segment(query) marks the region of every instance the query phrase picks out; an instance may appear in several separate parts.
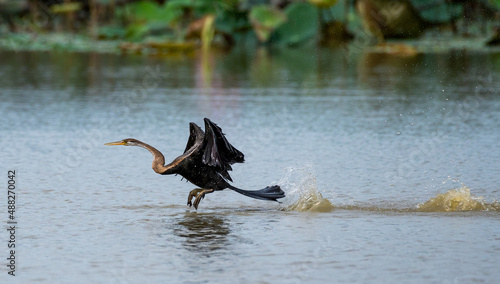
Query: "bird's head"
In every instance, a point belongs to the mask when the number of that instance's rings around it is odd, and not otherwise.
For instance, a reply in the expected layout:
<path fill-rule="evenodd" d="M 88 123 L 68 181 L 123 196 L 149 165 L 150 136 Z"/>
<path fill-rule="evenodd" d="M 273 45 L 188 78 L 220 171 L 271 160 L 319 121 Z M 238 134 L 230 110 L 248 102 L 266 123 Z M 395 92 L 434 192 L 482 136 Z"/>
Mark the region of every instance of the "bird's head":
<path fill-rule="evenodd" d="M 134 146 L 138 145 L 138 140 L 132 138 L 128 138 L 123 140 L 115 142 L 110 142 L 103 145 L 112 146 L 120 145 L 129 146 Z"/>

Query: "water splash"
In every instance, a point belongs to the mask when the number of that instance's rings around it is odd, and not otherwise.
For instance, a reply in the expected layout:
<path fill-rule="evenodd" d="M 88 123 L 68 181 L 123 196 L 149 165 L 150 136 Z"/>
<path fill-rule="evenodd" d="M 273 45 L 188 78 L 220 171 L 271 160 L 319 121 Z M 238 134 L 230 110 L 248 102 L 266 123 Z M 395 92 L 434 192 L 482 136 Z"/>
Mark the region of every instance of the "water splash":
<path fill-rule="evenodd" d="M 363 205 L 335 206 L 319 192 L 316 180 L 312 166 L 308 165 L 298 168 L 292 167 L 286 168 L 284 175 L 278 183 L 286 192 L 287 196 L 283 201 L 281 210 L 285 211 L 314 212 L 330 212 L 335 209 L 386 212 L 450 212 L 473 211 L 489 211 L 500 212 L 500 201 L 487 202 L 482 196 L 476 196 L 472 194 L 470 188 L 462 184 L 458 187 L 439 194 L 425 202 L 411 207 L 400 207 L 393 204 L 389 206 L 369 204 Z M 458 180 L 454 180 L 448 178 L 454 182 L 459 182 Z"/>
<path fill-rule="evenodd" d="M 284 188 L 287 194 L 287 198 L 283 201 L 282 210 L 287 211 L 297 211 L 304 212 L 302 211 L 315 212 L 330 212 L 335 208 L 330 201 L 322 196 L 317 187 L 316 179 L 311 166 L 306 166 L 301 168 L 292 168 L 294 167 L 287 168 L 285 174 L 278 183 L 283 188 Z"/>
<path fill-rule="evenodd" d="M 477 197 L 471 194 L 470 190 L 467 186 L 463 185 L 460 188 L 452 189 L 445 193 L 437 194 L 436 197 L 430 199 L 424 203 L 417 205 L 417 211 L 424 212 L 445 212 L 468 211 L 500 211 L 500 202 L 496 201 L 489 203 L 481 196 Z"/>

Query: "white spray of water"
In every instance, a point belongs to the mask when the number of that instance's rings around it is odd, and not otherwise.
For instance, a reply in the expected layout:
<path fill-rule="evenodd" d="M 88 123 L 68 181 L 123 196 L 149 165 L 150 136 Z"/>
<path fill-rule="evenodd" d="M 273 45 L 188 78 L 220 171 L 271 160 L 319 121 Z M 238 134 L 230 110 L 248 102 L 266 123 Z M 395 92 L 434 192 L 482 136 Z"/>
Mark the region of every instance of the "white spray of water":
<path fill-rule="evenodd" d="M 285 169 L 285 172 L 278 184 L 285 190 L 287 197 L 283 200 L 282 209 L 286 211 L 298 211 L 321 212 L 331 212 L 334 208 L 330 201 L 322 196 L 317 187 L 316 178 L 310 165 L 300 168 L 289 167 Z"/>

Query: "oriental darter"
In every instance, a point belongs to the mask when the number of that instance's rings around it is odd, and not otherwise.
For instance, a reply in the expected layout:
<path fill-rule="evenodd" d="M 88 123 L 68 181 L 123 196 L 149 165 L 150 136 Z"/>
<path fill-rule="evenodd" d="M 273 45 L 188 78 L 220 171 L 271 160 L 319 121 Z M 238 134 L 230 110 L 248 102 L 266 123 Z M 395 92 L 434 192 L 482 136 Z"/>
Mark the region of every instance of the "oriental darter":
<path fill-rule="evenodd" d="M 201 200 L 209 193 L 222 190 L 228 188 L 246 196 L 258 199 L 275 201 L 286 196 L 283 190 L 277 185 L 269 186 L 260 190 L 250 191 L 240 189 L 229 184 L 232 180 L 228 172 L 232 170 L 231 164 L 244 162 L 244 154 L 229 143 L 222 132 L 221 128 L 207 118 L 204 118 L 205 133 L 199 126 L 192 122 L 190 124 L 190 135 L 184 153 L 180 156 L 176 158 L 169 164 L 165 165 L 165 159 L 162 153 L 155 148 L 141 141 L 131 138 L 104 144 L 111 146 L 115 145 L 134 146 L 138 146 L 146 149 L 152 153 L 154 157 L 152 167 L 155 172 L 162 175 L 178 174 L 199 188 L 191 190 L 188 196 L 187 206 L 193 206 L 197 209 Z M 191 202 L 194 197 L 195 199 L 194 203 Z"/>

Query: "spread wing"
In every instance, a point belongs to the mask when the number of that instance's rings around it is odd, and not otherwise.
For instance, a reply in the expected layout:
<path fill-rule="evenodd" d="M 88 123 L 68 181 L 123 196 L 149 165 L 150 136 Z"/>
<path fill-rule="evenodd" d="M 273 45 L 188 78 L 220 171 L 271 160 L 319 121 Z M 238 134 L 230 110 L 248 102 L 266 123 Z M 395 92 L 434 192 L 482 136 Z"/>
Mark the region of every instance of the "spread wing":
<path fill-rule="evenodd" d="M 244 154 L 238 150 L 228 142 L 220 127 L 219 127 L 207 118 L 204 119 L 205 125 L 204 145 L 205 147 L 202 159 L 203 163 L 215 167 L 222 176 L 228 180 L 232 181 L 228 173 L 232 169 L 231 165 L 235 163 L 244 163 Z"/>
<path fill-rule="evenodd" d="M 204 133 L 202 129 L 197 125 L 191 121 L 190 126 L 190 134 L 184 153 L 185 154 L 195 145 L 199 143 L 201 144 L 203 142 L 204 138 Z"/>

